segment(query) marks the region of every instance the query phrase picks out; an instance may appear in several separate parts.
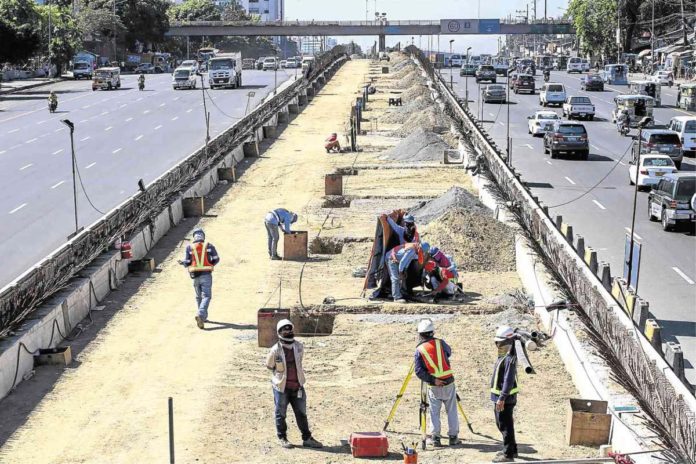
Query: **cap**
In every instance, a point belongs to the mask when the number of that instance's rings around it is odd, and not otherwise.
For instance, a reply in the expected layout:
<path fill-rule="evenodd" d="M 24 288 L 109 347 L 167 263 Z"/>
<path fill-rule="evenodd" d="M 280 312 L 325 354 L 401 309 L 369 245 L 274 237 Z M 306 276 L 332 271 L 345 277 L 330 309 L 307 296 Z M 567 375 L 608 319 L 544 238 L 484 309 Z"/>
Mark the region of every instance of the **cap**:
<path fill-rule="evenodd" d="M 431 319 L 422 319 L 419 323 L 417 329 L 418 333 L 425 333 L 434 332 L 434 327 L 433 323 Z"/>
<path fill-rule="evenodd" d="M 421 242 L 421 248 L 423 252 L 423 253 L 427 254 L 429 252 L 430 248 L 430 247 L 429 243 L 425 242 Z"/>
<path fill-rule="evenodd" d="M 279 331 L 284 327 L 289 325 L 290 327 L 294 329 L 294 324 L 288 319 L 282 319 L 284 320 L 280 320 L 277 324 L 277 332 L 281 332 Z"/>
<path fill-rule="evenodd" d="M 431 255 L 435 255 L 439 252 L 439 248 L 435 246 L 431 246 L 430 249 L 430 253 Z"/>
<path fill-rule="evenodd" d="M 499 342 L 508 340 L 514 336 L 514 332 L 512 328 L 508 326 L 499 326 L 496 331 L 494 341 Z"/>
<path fill-rule="evenodd" d="M 404 214 L 403 221 L 405 223 L 415 223 L 415 218 L 410 214 L 406 214 L 405 216 Z"/>

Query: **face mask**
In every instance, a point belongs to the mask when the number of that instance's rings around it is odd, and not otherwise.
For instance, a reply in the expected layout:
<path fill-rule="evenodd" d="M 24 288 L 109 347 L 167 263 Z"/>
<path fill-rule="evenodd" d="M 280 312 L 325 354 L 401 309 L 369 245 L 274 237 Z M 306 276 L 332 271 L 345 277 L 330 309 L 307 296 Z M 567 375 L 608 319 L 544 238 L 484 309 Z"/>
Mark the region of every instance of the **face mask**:
<path fill-rule="evenodd" d="M 506 355 L 510 352 L 511 348 L 511 345 L 507 344 L 507 345 L 498 346 L 497 348 L 498 356 L 501 357 Z"/>
<path fill-rule="evenodd" d="M 279 333 L 279 339 L 285 342 L 292 343 L 294 340 L 294 332 L 292 331 L 284 331 Z"/>

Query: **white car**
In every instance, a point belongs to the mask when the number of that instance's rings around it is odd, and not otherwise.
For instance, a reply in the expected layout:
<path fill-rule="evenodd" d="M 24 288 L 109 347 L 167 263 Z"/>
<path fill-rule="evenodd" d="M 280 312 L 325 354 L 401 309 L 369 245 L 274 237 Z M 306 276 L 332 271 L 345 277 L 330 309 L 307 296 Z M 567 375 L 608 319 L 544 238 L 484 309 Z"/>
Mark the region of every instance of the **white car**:
<path fill-rule="evenodd" d="M 189 67 L 178 67 L 174 72 L 172 76 L 172 86 L 174 90 L 181 89 L 195 89 L 197 84 L 197 77 L 193 69 Z"/>
<path fill-rule="evenodd" d="M 553 129 L 554 122 L 561 119 L 558 114 L 552 111 L 537 111 L 534 115 L 528 117 L 528 132 L 534 136 L 543 135 L 548 131 Z"/>
<path fill-rule="evenodd" d="M 451 67 L 457 67 L 461 68 L 463 64 L 463 60 L 461 55 L 457 54 L 453 54 L 450 59 L 450 63 Z"/>
<path fill-rule="evenodd" d="M 545 107 L 550 105 L 554 105 L 562 106 L 566 100 L 567 97 L 564 85 L 560 83 L 545 83 L 540 91 L 539 98 L 539 104 Z"/>
<path fill-rule="evenodd" d="M 273 57 L 268 57 L 270 58 L 265 58 L 263 62 L 262 69 L 263 71 L 270 70 L 277 70 L 278 68 L 278 61 Z"/>
<path fill-rule="evenodd" d="M 582 73 L 583 68 L 582 67 L 582 59 L 577 57 L 570 57 L 567 62 L 567 67 L 566 69 L 567 73 Z"/>
<path fill-rule="evenodd" d="M 195 60 L 185 60 L 180 64 L 179 68 L 190 68 L 192 69 L 194 73 L 199 71 L 199 65 L 197 61 Z"/>
<path fill-rule="evenodd" d="M 585 59 L 582 59 L 581 64 L 581 68 L 582 72 L 589 72 L 590 70 L 590 65 L 589 60 Z"/>
<path fill-rule="evenodd" d="M 694 155 L 696 155 L 696 116 L 678 116 L 672 118 L 667 129 L 677 132 L 679 136 L 684 154 L 690 152 Z"/>
<path fill-rule="evenodd" d="M 671 71 L 657 71 L 651 77 L 651 81 L 659 83 L 662 85 L 666 85 L 671 87 L 673 84 L 673 77 Z"/>
<path fill-rule="evenodd" d="M 640 166 L 636 165 L 635 161 L 631 161 L 629 165 L 629 181 L 630 185 L 638 184 L 638 187 L 647 187 L 657 185 L 662 177 L 667 174 L 677 173 L 678 171 L 672 159 L 667 155 L 648 154 L 640 156 Z M 636 174 L 638 177 L 636 182 Z"/>

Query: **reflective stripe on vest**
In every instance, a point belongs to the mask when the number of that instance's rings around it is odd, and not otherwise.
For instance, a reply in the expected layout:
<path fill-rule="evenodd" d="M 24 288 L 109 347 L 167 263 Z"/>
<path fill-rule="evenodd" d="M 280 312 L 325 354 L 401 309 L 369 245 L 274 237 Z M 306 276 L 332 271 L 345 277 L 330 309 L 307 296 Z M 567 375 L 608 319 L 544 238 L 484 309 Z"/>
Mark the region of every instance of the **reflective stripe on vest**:
<path fill-rule="evenodd" d="M 495 374 L 492 380 L 491 393 L 500 396 L 501 394 L 501 390 L 497 388 L 500 378 L 501 367 L 504 363 L 505 357 L 502 357 L 498 363 L 495 370 Z M 517 376 L 515 376 L 515 381 L 513 387 L 507 395 L 512 395 L 518 393 L 519 391 Z M 502 388 L 502 382 L 500 382 Z"/>
<path fill-rule="evenodd" d="M 453 375 L 446 360 L 446 358 L 441 343 L 440 339 L 435 339 L 421 344 L 417 348 L 425 362 L 428 372 L 434 377 L 440 379 L 451 377 Z M 437 365 L 433 360 L 431 355 L 428 351 L 427 347 L 434 348 L 437 360 Z"/>
<path fill-rule="evenodd" d="M 213 271 L 214 267 L 208 259 L 207 246 L 207 242 L 200 242 L 194 243 L 191 247 L 191 264 L 188 268 L 189 272 L 194 272 Z"/>

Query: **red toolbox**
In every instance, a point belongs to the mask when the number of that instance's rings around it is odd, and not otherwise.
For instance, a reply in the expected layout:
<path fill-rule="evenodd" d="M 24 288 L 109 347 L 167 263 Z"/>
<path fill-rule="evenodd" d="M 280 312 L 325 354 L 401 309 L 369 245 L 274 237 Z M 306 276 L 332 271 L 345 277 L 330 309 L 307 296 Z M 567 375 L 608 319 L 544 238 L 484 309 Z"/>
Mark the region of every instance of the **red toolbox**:
<path fill-rule="evenodd" d="M 382 432 L 355 432 L 351 434 L 349 439 L 353 457 L 384 457 L 388 455 L 388 443 L 387 436 Z"/>

